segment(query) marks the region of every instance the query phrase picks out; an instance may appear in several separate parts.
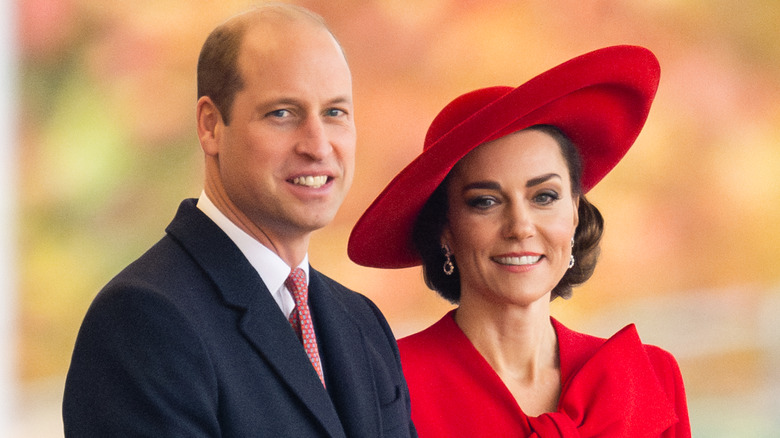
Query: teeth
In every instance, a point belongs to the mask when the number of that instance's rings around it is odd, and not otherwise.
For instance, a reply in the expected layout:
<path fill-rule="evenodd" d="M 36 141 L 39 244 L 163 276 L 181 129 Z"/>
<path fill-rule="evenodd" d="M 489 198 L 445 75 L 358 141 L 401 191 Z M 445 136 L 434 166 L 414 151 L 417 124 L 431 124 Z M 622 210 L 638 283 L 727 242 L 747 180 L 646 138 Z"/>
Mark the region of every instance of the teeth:
<path fill-rule="evenodd" d="M 541 258 L 541 256 L 522 256 L 518 257 L 500 257 L 493 259 L 498 263 L 506 265 L 513 265 L 518 266 L 536 264 Z"/>
<path fill-rule="evenodd" d="M 297 185 L 301 185 L 313 188 L 318 188 L 324 185 L 327 181 L 327 176 L 322 175 L 320 176 L 303 176 L 297 177 L 293 179 L 293 183 Z"/>

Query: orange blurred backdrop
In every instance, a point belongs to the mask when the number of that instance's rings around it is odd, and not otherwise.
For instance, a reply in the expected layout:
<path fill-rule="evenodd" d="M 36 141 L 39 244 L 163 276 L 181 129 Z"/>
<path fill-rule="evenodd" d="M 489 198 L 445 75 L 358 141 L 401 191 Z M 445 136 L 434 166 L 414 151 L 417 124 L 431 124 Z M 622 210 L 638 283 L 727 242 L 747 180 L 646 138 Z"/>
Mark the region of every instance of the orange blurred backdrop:
<path fill-rule="evenodd" d="M 694 437 L 768 437 L 780 434 L 780 271 L 775 267 L 780 257 L 780 38 L 780 3 L 773 0 L 664 0 L 478 0 L 296 0 L 324 17 L 344 47 L 353 72 L 358 134 L 357 173 L 353 187 L 333 224 L 315 234 L 310 252 L 312 265 L 375 300 L 400 338 L 435 322 L 451 306 L 424 287 L 419 269 L 381 270 L 358 267 L 346 257 L 346 240 L 354 222 L 387 182 L 420 151 L 426 129 L 440 108 L 462 92 L 489 85 L 516 85 L 572 57 L 609 44 L 639 44 L 654 50 L 662 66 L 662 81 L 645 129 L 625 159 L 589 196 L 605 216 L 606 234 L 596 275 L 569 300 L 553 302 L 553 315 L 574 329 L 607 336 L 634 321 L 645 342 L 661 345 L 678 357 L 687 386 Z M 252 4 L 246 1 L 140 0 L 128 3 L 93 0 L 22 0 L 18 2 L 19 85 L 19 324 L 20 436 L 62 434 L 59 413 L 62 385 L 79 324 L 94 295 L 111 277 L 161 237 L 180 200 L 200 194 L 202 165 L 194 123 L 196 62 L 201 43 L 215 25 Z"/>

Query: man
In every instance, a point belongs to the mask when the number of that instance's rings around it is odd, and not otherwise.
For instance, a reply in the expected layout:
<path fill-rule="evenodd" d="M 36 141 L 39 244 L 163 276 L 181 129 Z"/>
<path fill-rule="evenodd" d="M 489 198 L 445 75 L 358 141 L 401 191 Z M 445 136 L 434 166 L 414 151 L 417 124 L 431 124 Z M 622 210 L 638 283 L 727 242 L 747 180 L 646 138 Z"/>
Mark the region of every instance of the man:
<path fill-rule="evenodd" d="M 112 280 L 95 299 L 80 329 L 66 383 L 63 416 L 66 436 L 379 437 L 416 436 L 410 420 L 408 391 L 403 379 L 394 338 L 379 310 L 368 300 L 309 267 L 306 253 L 311 233 L 331 221 L 351 184 L 354 166 L 355 136 L 350 72 L 339 44 L 318 16 L 298 7 L 277 4 L 264 6 L 231 19 L 213 31 L 204 44 L 198 64 L 197 130 L 205 158 L 205 189 L 198 200 L 184 200 L 161 241 Z"/>

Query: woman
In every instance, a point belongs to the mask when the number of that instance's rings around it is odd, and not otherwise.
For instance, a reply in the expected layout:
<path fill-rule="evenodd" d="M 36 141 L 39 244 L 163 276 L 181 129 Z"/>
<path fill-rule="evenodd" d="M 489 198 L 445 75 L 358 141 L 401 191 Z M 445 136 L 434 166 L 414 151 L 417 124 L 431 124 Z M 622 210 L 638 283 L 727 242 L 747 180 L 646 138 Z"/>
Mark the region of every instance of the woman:
<path fill-rule="evenodd" d="M 571 331 L 550 316 L 550 301 L 557 297 L 569 298 L 572 287 L 587 281 L 595 267 L 603 225 L 601 215 L 584 195 L 614 167 L 631 146 L 644 124 L 657 88 L 660 67 L 652 53 L 638 46 L 615 46 L 591 52 L 556 67 L 516 88 L 496 87 L 477 90 L 457 98 L 441 111 L 428 130 L 423 152 L 394 179 L 358 221 L 350 237 L 349 255 L 358 264 L 386 268 L 408 267 L 422 263 L 426 284 L 458 307 L 428 329 L 398 341 L 411 398 L 412 417 L 421 437 L 690 437 L 690 429 L 682 379 L 675 358 L 659 348 L 642 344 L 632 324 L 606 340 Z"/>

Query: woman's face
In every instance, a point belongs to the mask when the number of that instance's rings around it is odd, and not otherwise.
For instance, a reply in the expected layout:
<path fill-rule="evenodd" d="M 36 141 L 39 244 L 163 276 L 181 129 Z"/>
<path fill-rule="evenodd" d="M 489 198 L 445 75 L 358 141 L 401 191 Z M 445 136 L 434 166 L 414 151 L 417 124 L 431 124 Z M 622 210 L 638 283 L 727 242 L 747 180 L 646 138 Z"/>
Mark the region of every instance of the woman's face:
<path fill-rule="evenodd" d="M 450 247 L 460 273 L 461 289 L 461 303 L 473 299 L 485 300 L 502 305 L 507 304 L 526 306 L 541 299 L 549 300 L 551 291 L 566 272 L 571 254 L 571 240 L 578 222 L 577 201 L 573 198 L 568 168 L 556 141 L 546 133 L 533 130 L 523 130 L 482 145 L 472 151 L 453 168 L 447 191 L 449 208 L 441 241 Z"/>

